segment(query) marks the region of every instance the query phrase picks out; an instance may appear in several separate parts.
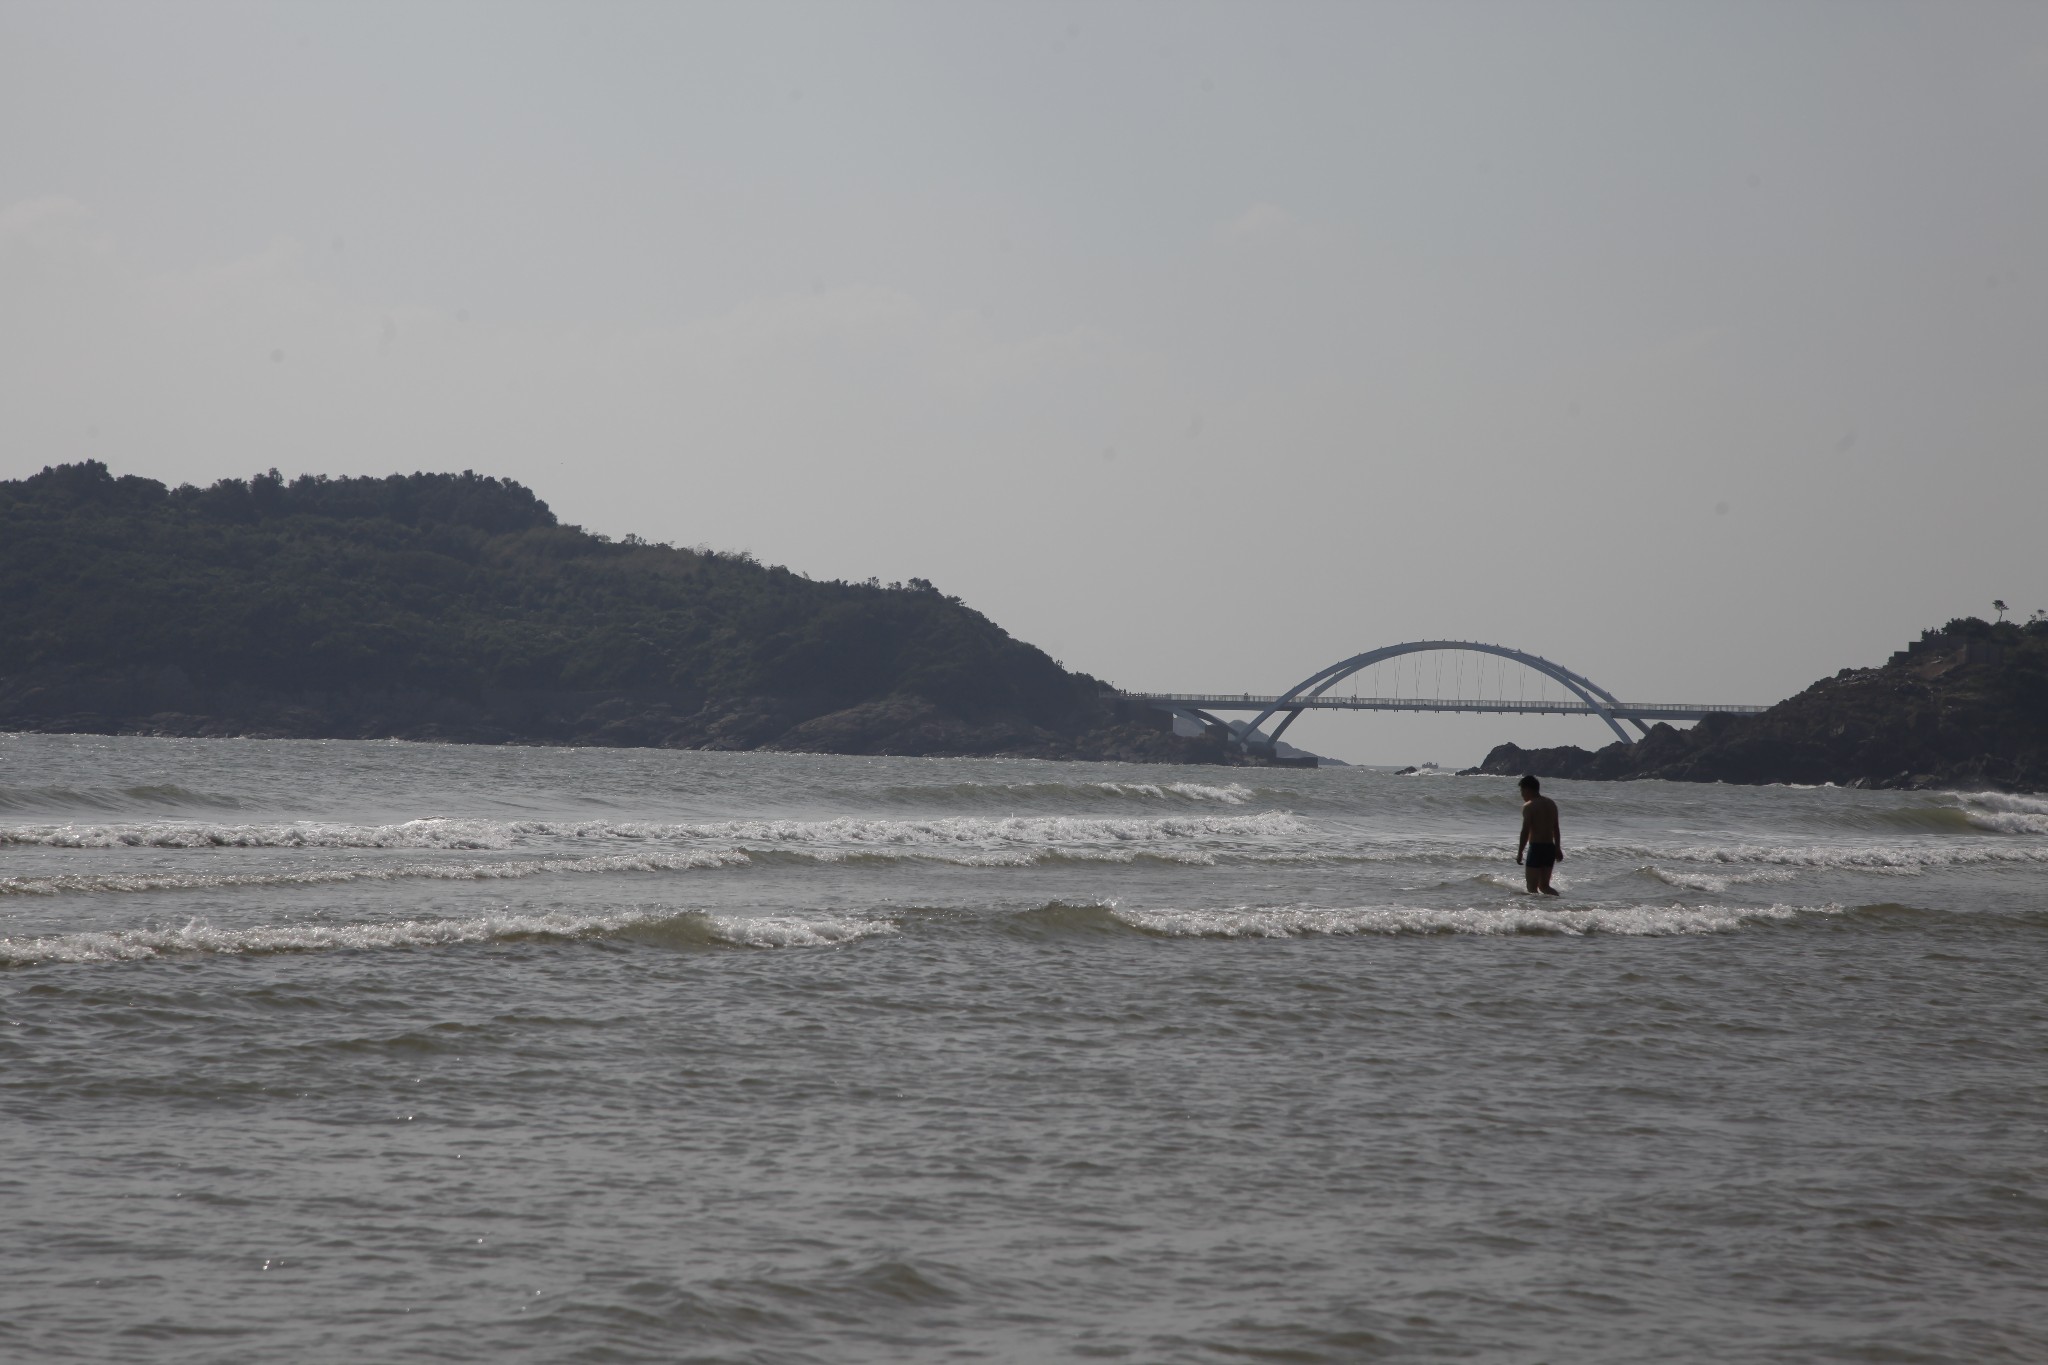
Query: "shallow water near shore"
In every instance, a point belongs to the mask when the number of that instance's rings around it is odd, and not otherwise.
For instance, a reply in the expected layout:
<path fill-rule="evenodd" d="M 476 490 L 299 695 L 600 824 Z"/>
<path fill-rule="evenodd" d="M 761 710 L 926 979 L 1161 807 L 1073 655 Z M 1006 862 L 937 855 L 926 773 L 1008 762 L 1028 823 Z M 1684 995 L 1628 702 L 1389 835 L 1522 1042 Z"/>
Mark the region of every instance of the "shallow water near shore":
<path fill-rule="evenodd" d="M 1547 784 L 1565 815 L 1559 900 L 1522 894 L 1512 781 L 1430 775 L 745 754 L 0 735 L 0 1150 L 11 1234 L 0 1243 L 0 1358 L 57 1361 L 1641 1361 L 2040 1361 L 2048 1348 L 2048 797 L 1663 784 Z"/>

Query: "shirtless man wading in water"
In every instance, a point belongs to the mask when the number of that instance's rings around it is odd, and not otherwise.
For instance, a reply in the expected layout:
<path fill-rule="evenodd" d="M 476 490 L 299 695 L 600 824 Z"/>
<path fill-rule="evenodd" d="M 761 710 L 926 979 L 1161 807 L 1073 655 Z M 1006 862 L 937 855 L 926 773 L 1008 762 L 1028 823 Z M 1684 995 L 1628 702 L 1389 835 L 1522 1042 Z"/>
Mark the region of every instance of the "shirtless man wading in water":
<path fill-rule="evenodd" d="M 1528 892 L 1555 895 L 1560 894 L 1550 884 L 1554 864 L 1563 858 L 1559 812 L 1555 802 L 1540 794 L 1540 783 L 1534 775 L 1527 775 L 1518 783 L 1523 799 L 1523 817 L 1515 861 L 1525 865 Z"/>

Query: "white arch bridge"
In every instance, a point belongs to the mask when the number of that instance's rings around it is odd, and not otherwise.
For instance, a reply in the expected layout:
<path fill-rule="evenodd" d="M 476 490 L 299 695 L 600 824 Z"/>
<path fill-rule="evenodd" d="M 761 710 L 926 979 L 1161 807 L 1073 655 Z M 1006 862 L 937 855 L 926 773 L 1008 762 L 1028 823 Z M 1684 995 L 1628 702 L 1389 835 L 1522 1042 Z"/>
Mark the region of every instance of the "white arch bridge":
<path fill-rule="evenodd" d="M 1120 692 L 1124 700 L 1182 714 L 1231 734 L 1236 729 L 1211 714 L 1220 711 L 1251 711 L 1257 714 L 1235 737 L 1249 751 L 1270 753 L 1286 728 L 1306 710 L 1381 710 L 1531 714 L 1597 715 L 1624 743 L 1633 739 L 1621 725 L 1625 720 L 1646 736 L 1649 723 L 1660 721 L 1696 721 L 1712 714 L 1755 714 L 1768 709 L 1760 705 L 1625 702 L 1582 675 L 1539 656 L 1503 646 L 1472 641 L 1432 640 L 1395 644 L 1357 654 L 1321 669 L 1282 695 Z M 1467 651 L 1508 660 L 1562 685 L 1571 698 L 1368 697 L 1329 693 L 1333 686 L 1373 665 L 1402 656 L 1436 651 Z M 1282 712 L 1285 716 L 1268 735 L 1262 728 Z"/>

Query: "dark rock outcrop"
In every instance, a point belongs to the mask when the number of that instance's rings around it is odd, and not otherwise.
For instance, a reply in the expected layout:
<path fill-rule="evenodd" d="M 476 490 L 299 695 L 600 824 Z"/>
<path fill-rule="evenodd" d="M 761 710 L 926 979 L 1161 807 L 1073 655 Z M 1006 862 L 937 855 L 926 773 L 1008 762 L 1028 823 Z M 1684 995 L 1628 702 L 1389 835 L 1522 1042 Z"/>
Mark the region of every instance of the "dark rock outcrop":
<path fill-rule="evenodd" d="M 1591 751 L 1573 746 L 1527 751 L 1509 743 L 1495 748 L 1477 770 L 1483 773 L 1605 780 L 1643 778 L 1747 784 L 1786 783 L 1925 788 L 1961 786 L 2019 791 L 2048 791 L 2048 622 L 2019 626 L 1965 618 L 1930 633 L 1880 667 L 1843 670 L 1757 716 L 1710 716 L 1687 732 L 1657 724 L 1644 739 Z"/>

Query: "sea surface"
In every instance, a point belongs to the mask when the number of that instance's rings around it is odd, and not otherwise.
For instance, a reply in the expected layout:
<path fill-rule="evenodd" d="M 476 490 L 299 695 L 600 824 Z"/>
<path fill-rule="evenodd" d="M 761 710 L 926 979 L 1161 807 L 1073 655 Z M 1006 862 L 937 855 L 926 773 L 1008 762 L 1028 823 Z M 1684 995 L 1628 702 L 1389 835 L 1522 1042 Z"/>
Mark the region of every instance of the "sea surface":
<path fill-rule="evenodd" d="M 29 1362 L 1760 1361 L 2048 1361 L 2048 798 L 1558 781 L 1566 849 L 1557 901 L 1522 894 L 1511 780 L 1383 773 L 428 745 L 0 735 L 0 1360 Z"/>

